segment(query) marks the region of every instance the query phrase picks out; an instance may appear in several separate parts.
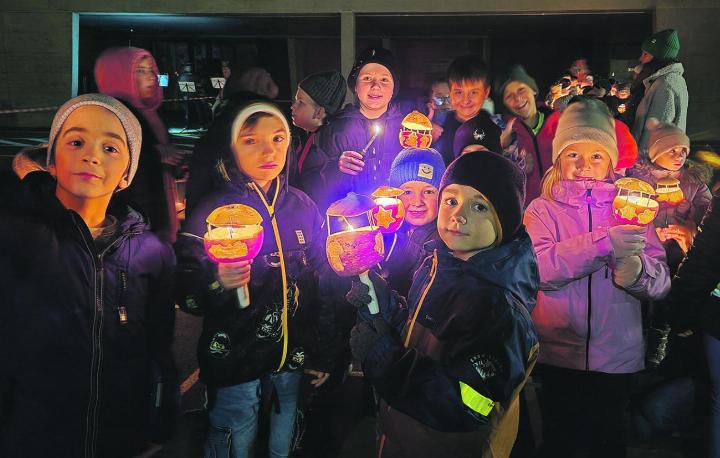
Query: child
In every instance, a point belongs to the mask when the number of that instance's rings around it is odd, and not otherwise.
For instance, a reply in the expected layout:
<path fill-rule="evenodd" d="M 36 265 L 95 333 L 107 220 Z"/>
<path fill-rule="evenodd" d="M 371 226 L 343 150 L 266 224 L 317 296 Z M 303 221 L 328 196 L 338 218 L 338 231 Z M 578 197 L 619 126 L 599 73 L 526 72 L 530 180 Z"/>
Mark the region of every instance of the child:
<path fill-rule="evenodd" d="M 280 174 L 285 165 L 290 138 L 289 126 L 281 111 L 273 104 L 262 102 L 252 102 L 223 113 L 218 121 L 226 129 L 218 130 L 217 147 L 221 155 L 224 186 L 206 197 L 195 207 L 188 209 L 189 215 L 176 248 L 180 265 L 179 284 L 179 303 L 191 313 L 204 314 L 203 332 L 198 344 L 200 376 L 208 388 L 210 429 L 205 448 L 205 456 L 227 455 L 230 449 L 235 457 L 247 457 L 256 436 L 261 385 L 271 386 L 276 394 L 279 405 L 274 408 L 270 421 L 269 456 L 288 457 L 295 420 L 297 400 L 303 368 L 314 377 L 313 385 L 319 386 L 326 380 L 333 357 L 329 350 L 334 324 L 332 310 L 326 307 L 325 296 L 317 291 L 316 272 L 326 264 L 320 217 L 316 207 L 304 193 L 287 185 L 285 177 Z M 214 209 L 227 204 L 245 204 L 254 208 L 263 216 L 264 242 L 256 260 L 228 264 L 213 264 L 205 253 L 202 238 L 207 226 L 206 219 Z M 235 289 L 249 285 L 250 306 L 240 309 Z"/>
<path fill-rule="evenodd" d="M 462 155 L 448 167 L 440 184 L 440 206 L 437 224 L 440 240 L 431 245 L 432 252 L 415 275 L 409 296 L 409 309 L 386 306 L 395 302 L 382 281 L 376 278 L 375 284 L 383 315 L 361 323 L 352 331 L 351 344 L 354 354 L 362 361 L 366 376 L 371 378 L 380 396 L 379 419 L 381 434 L 378 457 L 422 457 L 509 456 L 517 431 L 519 394 L 534 363 L 538 348 L 530 314 L 535 302 L 538 284 L 537 266 L 529 237 L 521 225 L 524 196 L 524 174 L 512 162 L 494 153 Z M 349 299 L 360 306 L 368 302 L 368 297 L 351 291 Z"/>
<path fill-rule="evenodd" d="M 335 114 L 341 107 L 346 95 L 346 83 L 341 73 L 336 71 L 328 71 L 311 74 L 300 82 L 291 109 L 293 124 L 304 130 L 307 134 L 306 140 L 299 143 L 293 157 L 294 164 L 290 167 L 291 181 L 306 192 L 313 198 L 317 198 L 316 193 L 324 191 L 313 189 L 311 185 L 316 181 L 311 176 L 308 181 L 303 174 L 303 167 L 313 148 L 317 133 L 327 122 L 327 117 Z M 310 158 L 310 165 L 315 158 Z M 307 181 L 308 186 L 302 186 Z"/>
<path fill-rule="evenodd" d="M 629 398 L 631 375 L 643 369 L 643 348 L 640 300 L 661 298 L 669 291 L 670 281 L 664 251 L 652 227 L 617 225 L 613 217 L 612 202 L 617 192 L 612 182 L 618 154 L 613 120 L 606 106 L 599 101 L 587 99 L 571 103 L 561 115 L 553 144 L 552 166 L 544 178 L 541 197 L 531 202 L 526 211 L 524 220 L 538 256 L 541 291 L 532 317 L 540 337 L 541 350 L 538 368 L 543 383 L 544 441 L 546 456 L 570 456 L 583 445 L 590 450 L 591 456 L 625 456 L 623 415 Z"/>
<path fill-rule="evenodd" d="M 46 156 L 48 172 L 38 171 L 28 174 L 1 203 L 0 231 L 4 245 L 0 257 L 1 285 L 4 300 L 0 312 L 0 451 L 1 457 L 52 456 L 70 457 L 87 456 L 132 457 L 169 438 L 177 405 L 177 379 L 171 354 L 174 329 L 173 276 L 175 260 L 171 247 L 150 232 L 140 213 L 112 202 L 113 195 L 131 185 L 138 168 L 142 137 L 139 122 L 123 104 L 107 95 L 87 94 L 69 100 L 58 111 L 51 126 Z"/>
<path fill-rule="evenodd" d="M 388 184 L 403 190 L 404 194 L 399 197 L 405 207 L 405 219 L 397 234 L 395 245 L 384 266 L 388 274 L 388 280 L 393 289 L 406 298 L 409 291 L 414 273 L 422 262 L 426 254 L 423 247 L 426 242 L 437 239 L 438 190 L 441 178 L 445 170 L 445 165 L 441 155 L 433 149 L 418 149 L 410 148 L 400 152 L 392 164 Z"/>

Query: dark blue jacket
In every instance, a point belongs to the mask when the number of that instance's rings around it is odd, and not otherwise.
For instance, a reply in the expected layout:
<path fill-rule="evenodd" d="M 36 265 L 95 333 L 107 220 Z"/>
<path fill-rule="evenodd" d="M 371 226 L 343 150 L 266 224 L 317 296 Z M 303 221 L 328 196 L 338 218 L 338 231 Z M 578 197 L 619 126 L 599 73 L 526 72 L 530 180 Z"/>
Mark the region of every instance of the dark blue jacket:
<path fill-rule="evenodd" d="M 176 244 L 178 260 L 178 304 L 191 313 L 204 315 L 203 331 L 198 343 L 201 380 L 214 387 L 230 386 L 256 379 L 262 375 L 276 370 L 281 360 L 283 347 L 282 324 L 283 297 L 281 271 L 276 240 L 268 211 L 252 183 L 234 167 L 228 167 L 225 187 L 201 200 L 190 212 Z M 318 271 L 327 268 L 322 221 L 315 205 L 302 191 L 287 186 L 282 175 L 273 217 L 277 223 L 285 261 L 288 286 L 288 311 L 289 341 L 283 369 L 295 370 L 305 366 L 328 371 L 333 359 L 331 342 L 334 334 L 334 312 L 318 289 Z M 216 279 L 217 267 L 206 255 L 201 238 L 207 229 L 206 218 L 218 206 L 237 203 L 248 205 L 256 209 L 263 218 L 264 241 L 260 253 L 252 264 L 249 288 L 251 305 L 244 309 L 239 309 L 235 290 L 224 291 Z M 267 200 L 271 203 L 277 186 L 273 180 Z"/>
<path fill-rule="evenodd" d="M 481 252 L 466 261 L 454 257 L 441 241 L 429 242 L 427 246 L 433 253 L 416 273 L 409 296 L 409 309 L 399 308 L 383 315 L 397 330 L 403 328 L 399 336 L 391 332 L 380 339 L 364 362 L 363 367 L 388 405 L 434 430 L 449 433 L 478 431 L 506 409 L 516 396 L 536 358 L 538 340 L 530 315 L 535 304 L 539 282 L 536 259 L 529 236 L 523 229 L 515 239 L 498 247 Z M 468 400 L 479 398 L 474 393 L 493 401 L 496 406 L 490 413 L 481 413 L 471 407 Z M 412 328 L 407 348 L 402 346 Z M 409 437 L 397 440 L 414 440 Z M 422 301 L 421 311 L 416 311 Z"/>
<path fill-rule="evenodd" d="M 168 437 L 177 407 L 177 377 L 172 358 L 172 342 L 174 331 L 174 304 L 172 298 L 175 259 L 171 247 L 149 231 L 141 216 L 127 207 L 111 208 L 107 211 L 118 219 L 118 231 L 105 248 L 97 248 L 85 224 L 78 214 L 63 207 L 54 195 L 56 181 L 44 172 L 33 172 L 0 198 L 0 298 L 0 457 L 51 457 L 134 456 L 150 441 L 161 442 Z M 123 324 L 119 307 L 125 307 L 128 320 Z"/>
<path fill-rule="evenodd" d="M 425 243 L 439 239 L 436 220 L 422 226 L 411 226 L 406 221 L 396 234 L 397 236 L 393 248 L 393 236 L 386 237 L 385 246 L 388 253 L 392 246 L 392 251 L 383 264 L 383 274 L 387 279 L 390 287 L 403 297 L 407 297 L 416 271 L 428 255 L 424 248 Z"/>

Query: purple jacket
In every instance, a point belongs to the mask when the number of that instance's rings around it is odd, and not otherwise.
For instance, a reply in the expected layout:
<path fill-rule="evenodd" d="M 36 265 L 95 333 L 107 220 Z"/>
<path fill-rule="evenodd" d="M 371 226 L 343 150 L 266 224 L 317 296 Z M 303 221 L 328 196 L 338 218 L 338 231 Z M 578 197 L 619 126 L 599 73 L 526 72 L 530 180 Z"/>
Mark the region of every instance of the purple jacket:
<path fill-rule="evenodd" d="M 617 191 L 613 184 L 602 182 L 583 182 L 563 180 L 554 187 L 554 201 L 541 197 L 532 201 L 526 210 L 524 221 L 537 254 L 540 274 L 540 288 L 537 305 L 532 315 L 540 340 L 540 353 L 538 362 L 566 368 L 613 373 L 632 373 L 644 369 L 644 345 L 642 336 L 640 300 L 661 299 L 669 292 L 670 278 L 664 250 L 652 226 L 648 226 L 646 247 L 642 257 L 643 271 L 636 283 L 626 289 L 616 286 L 611 278 L 614 259 L 608 228 L 617 224 L 612 213 L 612 202 Z"/>

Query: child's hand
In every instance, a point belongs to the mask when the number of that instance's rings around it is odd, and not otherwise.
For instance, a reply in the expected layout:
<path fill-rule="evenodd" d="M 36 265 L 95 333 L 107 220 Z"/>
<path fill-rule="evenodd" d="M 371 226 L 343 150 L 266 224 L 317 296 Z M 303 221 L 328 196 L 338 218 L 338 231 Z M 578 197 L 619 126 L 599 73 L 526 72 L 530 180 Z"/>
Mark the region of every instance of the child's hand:
<path fill-rule="evenodd" d="M 218 280 L 224 289 L 234 289 L 242 287 L 248 284 L 250 280 L 250 274 L 252 261 L 242 261 L 234 263 L 218 263 Z"/>
<path fill-rule="evenodd" d="M 646 242 L 646 228 L 642 226 L 630 225 L 618 225 L 608 229 L 608 236 L 612 245 L 615 258 L 625 258 L 629 256 L 633 256 L 640 255 L 644 250 Z"/>
<path fill-rule="evenodd" d="M 354 176 L 359 174 L 363 169 L 365 164 L 363 156 L 359 153 L 354 151 L 344 151 L 341 155 L 339 160 L 338 167 L 341 172 Z"/>
<path fill-rule="evenodd" d="M 444 130 L 439 124 L 433 123 L 432 124 L 432 134 L 433 140 L 436 140 L 440 138 Z"/>
<path fill-rule="evenodd" d="M 309 382 L 313 387 L 318 388 L 324 384 L 328 379 L 331 373 L 319 371 L 311 369 L 304 369 L 304 373 L 315 378 Z"/>
<path fill-rule="evenodd" d="M 664 229 L 664 234 L 666 239 L 671 239 L 676 240 L 678 244 L 685 254 L 687 252 L 694 241 L 694 231 L 691 229 L 682 225 L 669 224 L 667 228 Z"/>
<path fill-rule="evenodd" d="M 642 259 L 638 256 L 630 256 L 628 257 L 618 258 L 613 272 L 613 279 L 615 284 L 623 288 L 626 288 L 634 284 L 640 276 L 642 272 Z"/>
<path fill-rule="evenodd" d="M 516 122 L 517 118 L 513 117 L 508 122 L 505 128 L 502 132 L 500 138 L 500 143 L 503 150 L 507 149 L 513 142 L 514 139 L 513 130 L 514 123 Z M 500 151 L 496 153 L 501 153 Z"/>
<path fill-rule="evenodd" d="M 369 293 L 369 287 L 363 283 L 358 280 L 353 280 L 351 289 L 345 296 L 347 301 L 352 305 L 359 308 L 366 306 L 370 303 L 372 299 Z"/>

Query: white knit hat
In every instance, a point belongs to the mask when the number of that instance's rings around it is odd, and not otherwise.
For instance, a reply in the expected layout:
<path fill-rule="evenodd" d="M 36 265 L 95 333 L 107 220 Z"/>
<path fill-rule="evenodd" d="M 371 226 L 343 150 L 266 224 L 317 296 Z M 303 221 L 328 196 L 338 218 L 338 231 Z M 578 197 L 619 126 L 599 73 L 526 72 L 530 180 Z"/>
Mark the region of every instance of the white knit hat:
<path fill-rule="evenodd" d="M 663 154 L 677 147 L 684 147 L 688 152 L 690 147 L 690 140 L 683 130 L 670 123 L 665 123 L 651 117 L 645 124 L 649 134 L 648 141 L 648 154 L 649 158 L 653 163 Z"/>
<path fill-rule="evenodd" d="M 61 106 L 54 117 L 49 134 L 47 160 L 47 168 L 52 164 L 55 147 L 55 139 L 60 132 L 64 123 L 72 112 L 83 106 L 93 105 L 102 107 L 110 111 L 117 116 L 126 134 L 129 148 L 130 161 L 128 175 L 128 185 L 132 182 L 138 167 L 142 141 L 142 129 L 138 120 L 126 106 L 115 98 L 107 95 L 95 94 L 86 94 L 70 99 Z"/>
<path fill-rule="evenodd" d="M 232 146 L 238 137 L 243 126 L 247 119 L 254 114 L 262 112 L 278 117 L 281 121 L 289 139 L 291 134 L 289 125 L 284 115 L 280 109 L 272 103 L 262 102 L 253 102 L 241 109 L 235 117 L 233 121 L 231 129 L 230 146 Z"/>
<path fill-rule="evenodd" d="M 561 152 L 572 143 L 593 141 L 603 147 L 610 157 L 613 168 L 617 165 L 619 155 L 615 130 L 615 122 L 606 106 L 602 102 L 592 99 L 586 99 L 569 104 L 562 113 L 559 119 L 556 133 L 552 143 L 552 163 L 556 161 Z"/>

